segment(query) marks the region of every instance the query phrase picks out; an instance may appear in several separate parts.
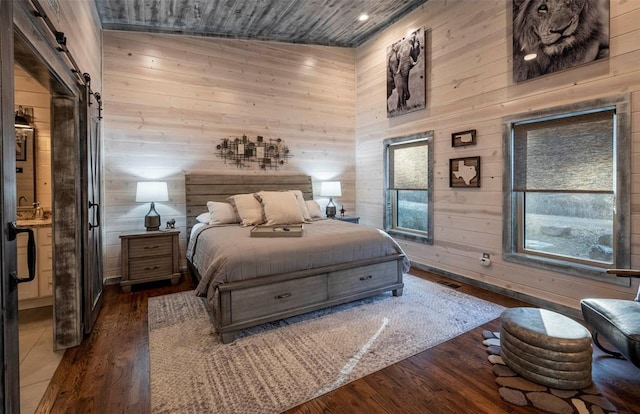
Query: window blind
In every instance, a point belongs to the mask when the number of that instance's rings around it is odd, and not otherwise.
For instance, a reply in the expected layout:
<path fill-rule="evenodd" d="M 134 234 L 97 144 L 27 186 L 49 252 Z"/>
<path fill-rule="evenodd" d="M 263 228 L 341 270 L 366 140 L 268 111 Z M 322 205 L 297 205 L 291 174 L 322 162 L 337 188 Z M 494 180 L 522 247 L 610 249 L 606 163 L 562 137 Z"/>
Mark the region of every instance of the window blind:
<path fill-rule="evenodd" d="M 614 183 L 615 109 L 601 111 L 566 117 L 533 122 L 529 121 L 515 125 L 513 129 L 513 165 L 514 177 L 513 190 L 523 192 L 596 192 L 613 193 Z"/>
<path fill-rule="evenodd" d="M 401 144 L 397 144 L 389 146 L 390 190 L 413 190 L 418 189 L 423 190 L 428 189 L 428 144 L 427 140 L 422 140 Z"/>

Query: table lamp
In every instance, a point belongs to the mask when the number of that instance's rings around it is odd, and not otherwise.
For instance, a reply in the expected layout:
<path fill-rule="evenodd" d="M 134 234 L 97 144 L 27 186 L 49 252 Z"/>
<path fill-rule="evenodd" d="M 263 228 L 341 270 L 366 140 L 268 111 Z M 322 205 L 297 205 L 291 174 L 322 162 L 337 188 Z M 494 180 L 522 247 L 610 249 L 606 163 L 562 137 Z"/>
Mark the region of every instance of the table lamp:
<path fill-rule="evenodd" d="M 330 197 L 329 202 L 326 207 L 326 217 L 332 218 L 336 216 L 336 206 L 331 198 L 334 196 L 341 196 L 341 185 L 339 181 L 326 181 L 321 183 L 320 195 L 324 197 Z"/>
<path fill-rule="evenodd" d="M 145 217 L 145 226 L 148 231 L 155 231 L 159 230 L 160 224 L 160 216 L 155 209 L 155 202 L 164 202 L 169 200 L 168 195 L 167 182 L 149 181 L 150 182 L 138 182 L 136 192 L 136 202 L 151 202 L 150 210 Z"/>

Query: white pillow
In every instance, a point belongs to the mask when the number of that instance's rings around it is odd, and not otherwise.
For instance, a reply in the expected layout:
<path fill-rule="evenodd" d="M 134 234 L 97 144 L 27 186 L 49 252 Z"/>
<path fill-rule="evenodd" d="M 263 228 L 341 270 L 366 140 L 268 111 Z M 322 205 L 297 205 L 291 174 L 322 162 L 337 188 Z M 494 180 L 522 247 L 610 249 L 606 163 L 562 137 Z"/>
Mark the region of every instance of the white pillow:
<path fill-rule="evenodd" d="M 238 194 L 228 198 L 233 205 L 240 219 L 241 224 L 244 226 L 256 225 L 264 223 L 262 204 L 255 198 L 254 194 Z"/>
<path fill-rule="evenodd" d="M 307 208 L 312 219 L 315 219 L 324 218 L 324 215 L 317 201 L 313 200 L 306 200 L 305 204 Z"/>
<path fill-rule="evenodd" d="M 208 224 L 212 225 L 229 224 L 233 224 L 241 222 L 236 213 L 234 207 L 230 203 L 222 202 L 216 202 L 210 201 L 206 203 L 209 211 L 210 219 Z"/>
<path fill-rule="evenodd" d="M 288 190 L 295 195 L 300 211 L 305 221 L 307 221 L 311 220 L 311 216 L 309 212 L 305 202 L 304 197 L 301 190 Z"/>
<path fill-rule="evenodd" d="M 204 213 L 202 213 L 197 216 L 196 219 L 199 223 L 202 223 L 209 224 L 209 223 L 211 219 L 211 214 L 208 212 Z"/>
<path fill-rule="evenodd" d="M 256 197 L 262 205 L 267 225 L 295 224 L 304 222 L 304 218 L 301 211 L 295 196 L 292 192 L 286 191 L 261 191 L 256 193 Z"/>

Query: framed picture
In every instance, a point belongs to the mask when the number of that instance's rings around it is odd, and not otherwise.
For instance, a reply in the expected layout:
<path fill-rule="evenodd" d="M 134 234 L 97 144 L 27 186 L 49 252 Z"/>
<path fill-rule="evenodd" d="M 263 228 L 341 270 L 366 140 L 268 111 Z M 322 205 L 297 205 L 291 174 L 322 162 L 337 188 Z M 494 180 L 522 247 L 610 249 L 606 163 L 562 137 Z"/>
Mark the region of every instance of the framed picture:
<path fill-rule="evenodd" d="M 539 4 L 533 1 L 513 0 L 513 77 L 515 82 L 523 81 L 601 59 L 609 57 L 609 0 L 591 0 L 555 2 L 553 7 L 546 5 L 543 15 L 539 9 Z"/>
<path fill-rule="evenodd" d="M 26 134 L 22 136 L 17 136 L 15 149 L 16 147 L 16 161 L 27 161 L 27 152 L 28 143 Z"/>
<path fill-rule="evenodd" d="M 387 92 L 387 118 L 393 117 L 425 108 L 426 102 L 425 43 L 424 28 L 419 28 L 386 48 Z"/>
<path fill-rule="evenodd" d="M 472 157 L 449 159 L 450 183 L 450 187 L 480 187 L 480 156 Z"/>
<path fill-rule="evenodd" d="M 476 145 L 476 129 L 461 132 L 453 133 L 451 137 L 451 143 L 452 147 L 457 147 L 471 145 Z"/>

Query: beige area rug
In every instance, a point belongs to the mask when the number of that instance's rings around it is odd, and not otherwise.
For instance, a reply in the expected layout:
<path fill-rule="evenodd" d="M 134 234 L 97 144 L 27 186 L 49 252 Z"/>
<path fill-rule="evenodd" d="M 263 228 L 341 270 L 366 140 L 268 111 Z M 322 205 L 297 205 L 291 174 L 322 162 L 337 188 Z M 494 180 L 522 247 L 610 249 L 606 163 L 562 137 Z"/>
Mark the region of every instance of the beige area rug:
<path fill-rule="evenodd" d="M 222 344 L 212 326 L 204 301 L 188 291 L 149 299 L 149 322 L 151 397 L 152 413 L 277 413 L 302 403 L 452 338 L 498 317 L 504 308 L 500 306 L 410 275 L 405 275 L 404 296 L 394 298 L 390 293 L 248 329 L 233 344 Z"/>
<path fill-rule="evenodd" d="M 531 406 L 548 413 L 559 414 L 608 414 L 617 413 L 616 407 L 602 395 L 594 384 L 581 390 L 560 390 L 551 388 L 535 383 L 524 378 L 509 368 L 501 358 L 500 333 L 486 330 L 483 333 L 483 344 L 486 345 L 493 371 L 496 376 L 496 382 L 499 387 L 499 394 L 503 400 L 518 406 Z"/>

